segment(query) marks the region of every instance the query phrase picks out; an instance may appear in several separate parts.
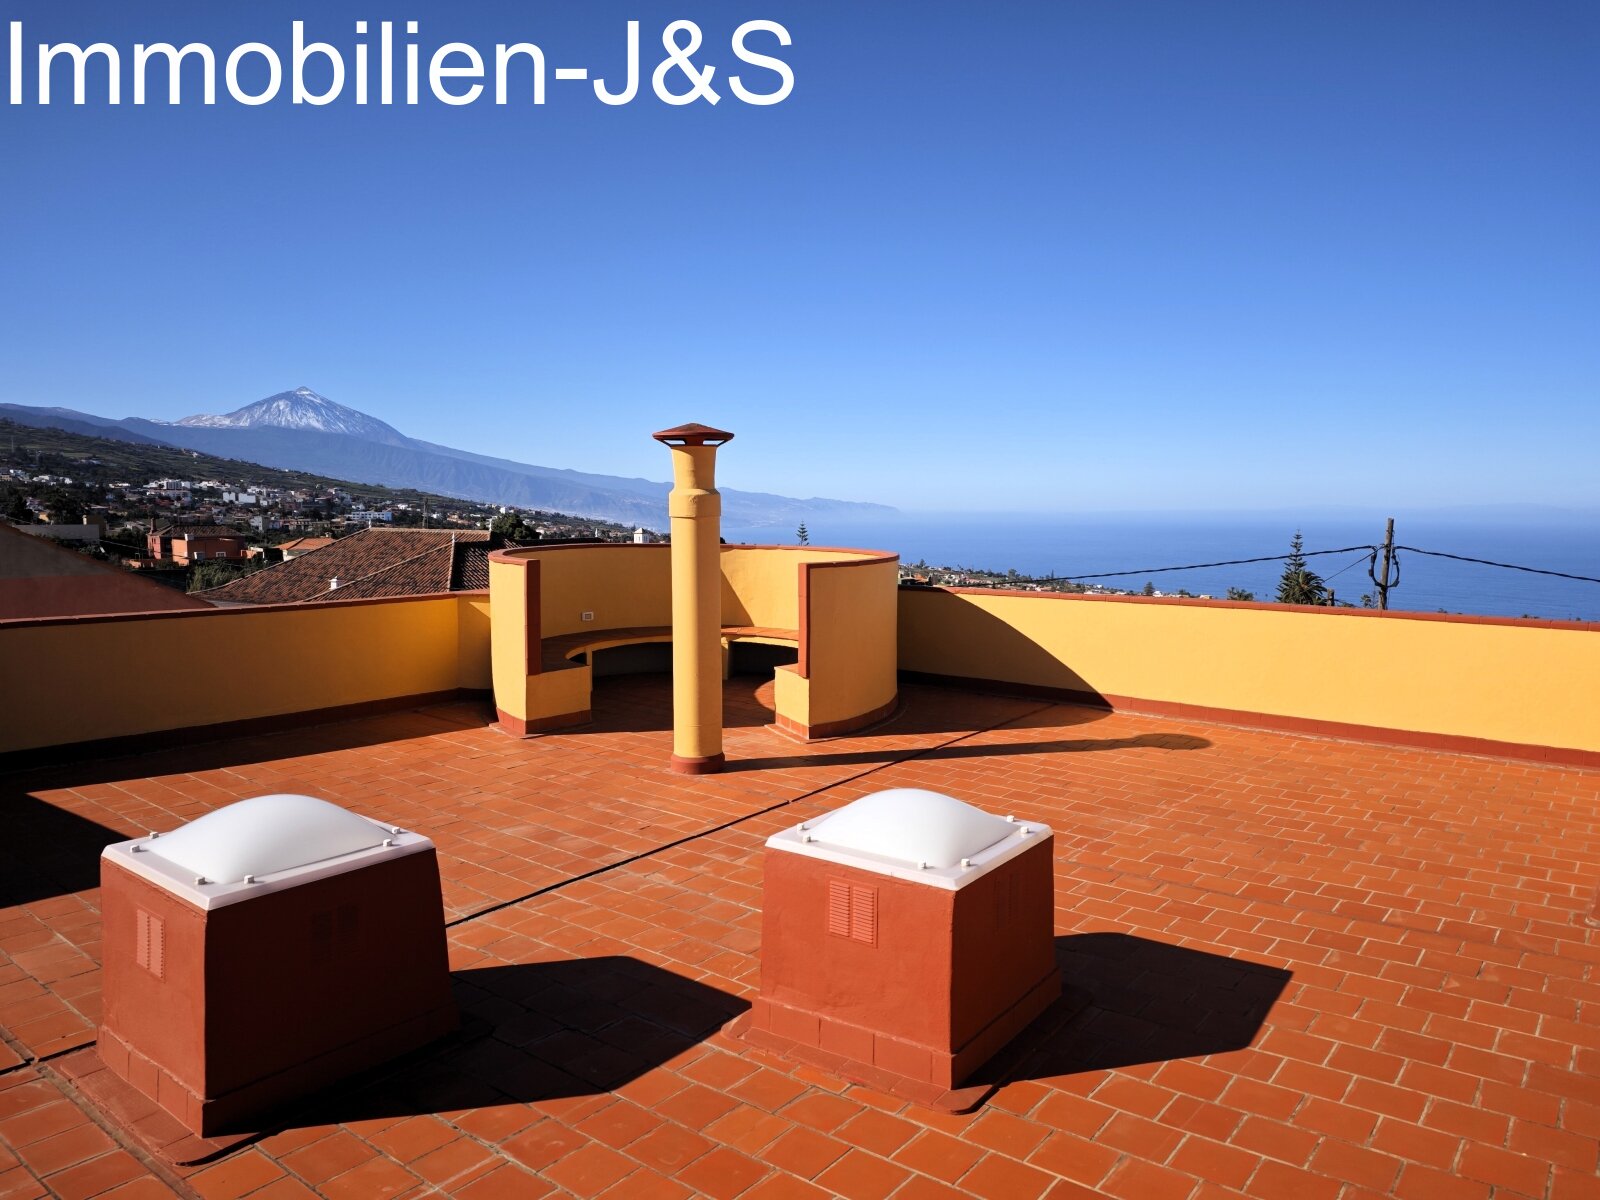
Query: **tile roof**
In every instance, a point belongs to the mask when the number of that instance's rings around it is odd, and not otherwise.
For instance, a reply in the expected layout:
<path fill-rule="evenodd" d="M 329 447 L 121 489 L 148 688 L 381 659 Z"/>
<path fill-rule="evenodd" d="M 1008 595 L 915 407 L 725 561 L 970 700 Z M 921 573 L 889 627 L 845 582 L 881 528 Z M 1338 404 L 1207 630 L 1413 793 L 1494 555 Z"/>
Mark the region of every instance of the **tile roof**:
<path fill-rule="evenodd" d="M 488 532 L 480 530 L 371 529 L 360 531 L 316 549 L 198 594 L 217 602 L 236 604 L 274 604 L 432 594 L 486 587 Z M 329 581 L 338 578 L 340 587 L 330 591 Z M 482 558 L 481 570 L 470 564 Z"/>
<path fill-rule="evenodd" d="M 153 581 L 121 567 L 99 561 L 59 545 L 49 539 L 20 532 L 9 523 L 0 520 L 0 620 L 117 613 L 162 611 L 211 607 L 205 601 Z"/>
<path fill-rule="evenodd" d="M 452 577 L 451 591 L 486 590 L 489 586 L 489 573 L 488 558 L 490 547 L 488 542 L 457 543 Z"/>
<path fill-rule="evenodd" d="M 898 717 L 867 734 L 800 746 L 771 731 L 771 683 L 736 676 L 727 689 L 727 774 L 693 778 L 669 774 L 671 687 L 665 676 L 596 678 L 593 727 L 524 741 L 503 737 L 473 705 L 433 709 L 0 777 L 0 983 L 0 1194 L 141 1196 L 497 1196 L 940 1197 L 1327 1200 L 1593 1196 L 1600 1151 L 1600 936 L 1581 921 L 1600 878 L 1600 772 L 1343 742 L 922 687 L 906 688 Z M 100 1128 L 63 1066 L 93 1040 L 99 1002 L 98 846 L 180 823 L 245 795 L 305 790 L 432 835 L 439 846 L 453 970 L 468 1032 L 292 1115 L 262 1140 L 206 1167 L 157 1170 Z M 929 787 L 1055 827 L 1057 957 L 1090 1006 L 1031 1054 L 987 1104 L 967 1117 L 936 1114 L 748 1046 L 720 1031 L 758 988 L 763 840 L 773 832 L 883 787 Z"/>
<path fill-rule="evenodd" d="M 305 553 L 324 547 L 333 543 L 334 539 L 330 537 L 301 537 L 286 541 L 273 548 L 281 552 L 290 551 L 297 551 Z"/>

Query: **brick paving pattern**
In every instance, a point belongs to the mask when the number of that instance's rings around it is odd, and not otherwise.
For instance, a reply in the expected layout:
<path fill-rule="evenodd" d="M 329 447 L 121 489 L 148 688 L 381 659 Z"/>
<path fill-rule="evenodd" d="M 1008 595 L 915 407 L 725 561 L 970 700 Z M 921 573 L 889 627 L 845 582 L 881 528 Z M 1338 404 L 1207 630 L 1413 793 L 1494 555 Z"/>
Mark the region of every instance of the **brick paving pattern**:
<path fill-rule="evenodd" d="M 1331 741 L 926 688 L 907 689 L 899 716 L 868 734 L 802 747 L 769 730 L 770 687 L 735 678 L 728 693 L 728 774 L 690 779 L 668 774 L 670 692 L 658 676 L 597 679 L 594 727 L 520 742 L 487 727 L 481 707 L 460 705 L 0 777 L 0 1200 L 63 1197 L 335 1198 L 776 1197 L 1196 1200 L 1244 1195 L 1262 1200 L 1576 1200 L 1600 1195 L 1600 939 L 1583 920 L 1600 882 L 1600 773 Z M 199 1169 L 164 1166 L 104 1127 L 51 1062 L 93 1041 L 99 997 L 96 853 L 105 841 L 171 827 L 235 799 L 275 791 L 306 791 L 427 833 L 438 842 L 463 1035 L 304 1108 L 259 1142 Z M 1067 984 L 1091 1002 L 975 1114 L 942 1116 L 747 1047 L 720 1030 L 749 1004 L 758 980 L 761 843 L 770 833 L 882 787 L 925 786 L 1056 828 L 1057 946 Z"/>

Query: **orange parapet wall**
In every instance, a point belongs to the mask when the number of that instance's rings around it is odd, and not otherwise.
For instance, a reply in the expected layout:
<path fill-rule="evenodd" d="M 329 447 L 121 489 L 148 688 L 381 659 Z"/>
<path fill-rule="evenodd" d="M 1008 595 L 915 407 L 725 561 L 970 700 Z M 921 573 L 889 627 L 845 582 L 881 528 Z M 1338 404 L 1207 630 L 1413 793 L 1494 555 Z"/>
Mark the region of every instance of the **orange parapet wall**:
<path fill-rule="evenodd" d="M 666 543 L 630 544 L 576 544 L 497 551 L 490 555 L 491 655 L 494 697 L 501 728 L 518 736 L 586 723 L 590 718 L 591 667 L 587 661 L 545 663 L 547 640 L 592 633 L 598 645 L 608 631 L 661 629 L 671 625 L 670 559 Z"/>
<path fill-rule="evenodd" d="M 149 748 L 164 733 L 210 728 L 219 733 L 296 714 L 351 715 L 372 707 L 408 706 L 486 690 L 490 684 L 488 597 L 481 592 L 438 596 L 0 621 L 0 688 L 26 688 L 27 704 L 10 705 L 0 729 L 0 754 L 114 740 L 127 749 Z"/>
<path fill-rule="evenodd" d="M 725 641 L 739 638 L 796 645 L 800 663 L 777 670 L 775 723 L 795 736 L 829 737 L 877 721 L 893 710 L 896 694 L 897 556 L 868 550 L 732 545 L 721 547 L 721 618 Z M 500 551 L 490 556 L 494 693 L 503 729 L 519 735 L 582 724 L 590 719 L 591 673 L 585 650 L 632 642 L 669 640 L 671 620 L 670 558 L 666 544 L 569 545 Z"/>
<path fill-rule="evenodd" d="M 1600 625 L 1239 603 L 907 587 L 899 591 L 899 666 L 904 673 L 1043 692 L 1131 710 L 1480 753 L 1600 765 Z"/>
<path fill-rule="evenodd" d="M 776 672 L 775 695 L 778 727 L 806 738 L 837 736 L 886 717 L 895 707 L 898 685 L 896 660 L 898 557 L 865 553 L 851 559 L 806 562 L 800 566 L 799 599 L 802 632 L 799 662 Z"/>

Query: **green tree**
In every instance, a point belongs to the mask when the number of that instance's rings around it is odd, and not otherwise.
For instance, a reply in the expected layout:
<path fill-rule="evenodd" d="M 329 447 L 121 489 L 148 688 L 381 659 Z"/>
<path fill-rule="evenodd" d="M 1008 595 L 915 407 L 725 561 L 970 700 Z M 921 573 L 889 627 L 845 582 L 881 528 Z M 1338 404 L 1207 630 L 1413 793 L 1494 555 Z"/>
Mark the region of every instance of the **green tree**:
<path fill-rule="evenodd" d="M 799 524 L 796 531 L 796 539 L 798 544 L 803 545 L 809 545 L 809 532 L 807 528 L 806 523 L 802 520 Z"/>
<path fill-rule="evenodd" d="M 540 540 L 539 531 L 525 522 L 520 514 L 512 512 L 499 515 L 490 523 L 490 534 L 502 541 L 524 544 Z"/>
<path fill-rule="evenodd" d="M 1153 582 L 1147 581 L 1142 590 L 1141 595 L 1148 597 L 1154 596 L 1155 590 Z"/>
<path fill-rule="evenodd" d="M 257 570 L 261 566 L 257 561 L 231 562 L 219 561 L 196 564 L 190 571 L 188 590 L 192 592 L 220 586 Z"/>
<path fill-rule="evenodd" d="M 1321 605 L 1327 603 L 1327 590 L 1322 578 L 1309 569 L 1303 551 L 1303 535 L 1297 529 L 1291 543 L 1291 552 L 1280 580 L 1276 599 L 1278 603 L 1312 605 Z"/>
<path fill-rule="evenodd" d="M 85 509 L 82 497 L 74 491 L 64 488 L 53 488 L 42 497 L 46 510 L 55 524 L 76 524 L 82 521 Z"/>
<path fill-rule="evenodd" d="M 23 524 L 30 524 L 35 520 L 34 515 L 28 506 L 24 494 L 15 488 L 7 488 L 4 493 L 0 493 L 0 513 L 13 521 Z"/>
<path fill-rule="evenodd" d="M 1256 597 L 1254 592 L 1235 587 L 1228 587 L 1226 594 L 1226 599 L 1232 601 L 1254 601 Z"/>

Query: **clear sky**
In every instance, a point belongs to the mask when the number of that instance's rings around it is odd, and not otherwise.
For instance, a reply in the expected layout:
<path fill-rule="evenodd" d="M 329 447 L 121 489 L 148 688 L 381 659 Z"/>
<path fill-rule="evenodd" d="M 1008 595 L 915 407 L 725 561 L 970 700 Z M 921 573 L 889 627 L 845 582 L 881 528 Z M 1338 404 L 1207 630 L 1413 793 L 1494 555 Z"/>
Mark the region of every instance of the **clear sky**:
<path fill-rule="evenodd" d="M 88 105 L 0 105 L 0 400 L 165 419 L 229 409 L 302 384 L 425 439 L 545 465 L 664 478 L 667 458 L 648 433 L 690 419 L 734 429 L 721 477 L 728 486 L 938 509 L 1280 508 L 1289 503 L 1600 503 L 1600 5 L 1590 0 L 1214 0 L 1049 0 L 1045 3 L 577 0 L 536 3 L 0 0 L 0 21 L 23 20 L 27 42 L 205 41 L 219 52 L 256 39 L 287 51 L 292 19 L 353 57 L 356 20 L 420 20 L 424 54 L 443 42 L 538 42 L 555 65 L 621 75 L 626 20 L 641 20 L 645 83 L 632 105 L 603 107 L 584 83 L 550 82 L 547 104 L 476 105 L 360 108 L 347 96 L 326 107 L 103 103 L 104 75 L 91 73 Z M 649 92 L 663 26 L 681 16 L 700 23 L 723 102 L 669 108 Z M 782 22 L 794 45 L 751 37 L 793 64 L 795 90 L 781 105 L 753 108 L 725 95 L 730 68 L 764 89 L 776 81 L 732 58 L 731 31 L 752 18 Z"/>

